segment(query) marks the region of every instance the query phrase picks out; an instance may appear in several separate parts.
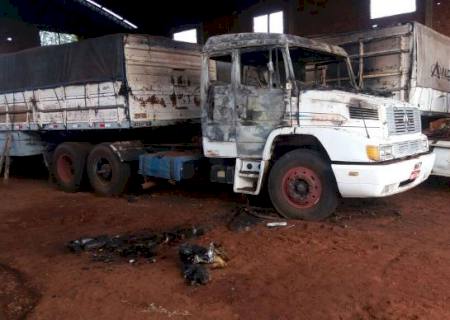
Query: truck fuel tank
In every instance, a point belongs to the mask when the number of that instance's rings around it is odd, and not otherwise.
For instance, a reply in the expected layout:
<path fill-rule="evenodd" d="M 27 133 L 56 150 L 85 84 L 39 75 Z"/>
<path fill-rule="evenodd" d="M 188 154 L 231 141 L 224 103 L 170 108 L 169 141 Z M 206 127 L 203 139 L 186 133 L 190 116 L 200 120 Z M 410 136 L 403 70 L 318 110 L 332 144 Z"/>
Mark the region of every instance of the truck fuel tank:
<path fill-rule="evenodd" d="M 192 179 L 200 169 L 203 157 L 201 153 L 196 153 L 189 151 L 163 151 L 165 152 L 147 153 L 140 155 L 139 160 L 139 173 L 145 177 L 152 177 L 176 181 L 179 182 L 183 180 Z"/>

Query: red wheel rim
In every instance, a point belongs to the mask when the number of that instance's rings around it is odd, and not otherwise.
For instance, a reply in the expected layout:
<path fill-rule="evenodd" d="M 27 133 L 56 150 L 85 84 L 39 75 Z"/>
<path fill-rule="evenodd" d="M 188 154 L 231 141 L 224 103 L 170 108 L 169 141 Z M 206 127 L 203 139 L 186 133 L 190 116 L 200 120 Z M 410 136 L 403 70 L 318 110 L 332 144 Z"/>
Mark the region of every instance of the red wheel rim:
<path fill-rule="evenodd" d="M 58 175 L 61 180 L 66 183 L 70 183 L 74 177 L 74 173 L 73 162 L 70 156 L 66 154 L 63 154 L 58 158 L 56 166 Z"/>
<path fill-rule="evenodd" d="M 322 185 L 320 180 L 316 173 L 310 169 L 305 167 L 295 167 L 286 172 L 282 181 L 282 190 L 284 196 L 291 206 L 301 209 L 307 209 L 315 206 L 320 200 L 322 193 Z"/>

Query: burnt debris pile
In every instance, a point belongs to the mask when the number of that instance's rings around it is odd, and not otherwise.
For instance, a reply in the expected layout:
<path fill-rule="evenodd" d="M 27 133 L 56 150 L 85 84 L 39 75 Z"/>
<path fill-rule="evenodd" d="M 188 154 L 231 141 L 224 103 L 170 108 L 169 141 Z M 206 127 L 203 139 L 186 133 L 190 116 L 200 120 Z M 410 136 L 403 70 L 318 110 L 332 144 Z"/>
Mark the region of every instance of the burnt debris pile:
<path fill-rule="evenodd" d="M 182 265 L 182 273 L 187 282 L 192 285 L 197 284 L 205 284 L 211 279 L 206 265 L 208 265 L 214 268 L 222 268 L 226 266 L 227 257 L 223 249 L 223 248 L 212 243 L 207 247 L 200 246 L 195 244 L 185 243 L 179 247 L 179 255 Z"/>
<path fill-rule="evenodd" d="M 186 240 L 202 236 L 205 232 L 204 228 L 198 227 L 191 227 L 189 228 L 179 228 L 166 232 L 143 231 L 136 233 L 128 233 L 111 236 L 107 235 L 102 235 L 94 237 L 87 237 L 71 241 L 67 245 L 70 251 L 76 253 L 84 251 L 89 252 L 93 260 L 97 261 L 110 262 L 120 259 L 126 259 L 130 262 L 135 262 L 139 259 L 144 259 L 154 263 L 157 252 L 161 245 L 174 245 Z"/>
<path fill-rule="evenodd" d="M 164 245 L 171 246 L 179 245 L 179 256 L 181 263 L 182 275 L 190 285 L 199 284 L 205 284 L 211 279 L 208 270 L 205 266 L 207 264 L 213 268 L 221 268 L 225 266 L 227 259 L 222 247 L 212 243 L 207 247 L 203 247 L 196 244 L 186 243 L 185 241 L 205 235 L 205 229 L 201 227 L 190 227 L 188 228 L 179 228 L 166 232 L 162 232 L 142 231 L 138 233 L 128 233 L 111 236 L 109 235 L 103 235 L 92 237 L 85 237 L 67 242 L 67 248 L 73 253 L 88 252 L 93 261 L 99 261 L 107 263 L 118 261 L 126 261 L 130 263 L 135 263 L 139 261 L 144 261 L 154 263 L 158 254 L 158 250 Z"/>

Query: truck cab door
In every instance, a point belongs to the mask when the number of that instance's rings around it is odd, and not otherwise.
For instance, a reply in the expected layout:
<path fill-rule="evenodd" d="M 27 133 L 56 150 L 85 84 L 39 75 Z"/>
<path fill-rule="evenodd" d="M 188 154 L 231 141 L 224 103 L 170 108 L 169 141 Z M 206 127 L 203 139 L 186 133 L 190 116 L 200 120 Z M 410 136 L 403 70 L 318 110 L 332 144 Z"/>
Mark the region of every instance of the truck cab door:
<path fill-rule="evenodd" d="M 203 75 L 202 86 L 204 86 L 204 101 L 202 117 L 203 146 L 205 155 L 209 157 L 232 158 L 236 157 L 236 137 L 234 88 L 232 84 L 233 61 L 231 54 L 215 57 L 205 57 L 203 64 L 203 73 L 209 73 Z"/>
<path fill-rule="evenodd" d="M 235 93 L 236 113 L 236 134 L 237 156 L 243 158 L 248 158 L 261 159 L 265 144 L 270 133 L 276 128 L 285 125 L 284 117 L 288 101 L 289 90 L 286 87 L 286 77 L 285 66 L 283 56 L 280 48 L 263 49 L 259 48 L 257 50 L 240 52 L 240 80 L 236 87 Z"/>

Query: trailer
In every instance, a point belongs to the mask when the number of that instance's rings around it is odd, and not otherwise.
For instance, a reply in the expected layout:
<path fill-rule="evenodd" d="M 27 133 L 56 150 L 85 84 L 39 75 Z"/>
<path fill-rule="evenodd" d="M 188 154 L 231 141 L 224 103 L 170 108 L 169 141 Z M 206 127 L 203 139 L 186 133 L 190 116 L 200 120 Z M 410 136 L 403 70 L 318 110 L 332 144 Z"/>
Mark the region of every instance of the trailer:
<path fill-rule="evenodd" d="M 313 38 L 319 41 L 341 46 L 349 53 L 358 81 L 359 87 L 381 93 L 399 100 L 410 103 L 418 107 L 421 113 L 424 132 L 429 136 L 430 144 L 434 149 L 436 154 L 436 160 L 432 174 L 450 177 L 450 135 L 434 132 L 431 123 L 442 118 L 448 118 L 450 113 L 450 61 L 448 54 L 450 47 L 450 38 L 437 32 L 430 28 L 416 22 L 412 22 L 401 25 L 364 31 L 318 36 Z M 341 81 L 337 78 L 330 78 L 325 80 L 326 84 Z"/>
<path fill-rule="evenodd" d="M 193 44 L 176 42 L 162 37 L 130 34 L 116 34 L 58 46 L 40 47 L 0 56 L 0 151 L 4 150 L 7 139 L 12 141 L 9 147 L 9 156 L 27 156 L 43 154 L 47 165 L 61 188 L 67 191 L 78 191 L 86 172 L 87 154 L 94 148 L 98 151 L 93 153 L 109 158 L 116 154 L 120 159 L 137 160 L 146 142 L 155 143 L 170 142 L 169 136 L 178 143 L 190 141 L 191 129 L 186 137 L 182 128 L 194 125 L 196 132 L 200 121 L 200 74 L 201 70 L 200 47 Z M 109 187 L 99 179 L 94 179 L 94 172 L 86 173 L 93 177 L 91 183 L 98 193 L 108 195 L 117 194 L 124 190 L 131 170 L 126 162 L 114 164 L 121 169 L 116 188 Z M 105 171 L 112 162 L 92 164 L 98 172 Z M 178 134 L 173 134 L 173 125 L 177 125 Z"/>
<path fill-rule="evenodd" d="M 0 80 L 0 111 L 3 116 L 2 127 L 12 155 L 43 154 L 50 170 L 64 191 L 77 191 L 87 174 L 90 184 L 97 193 L 103 195 L 117 195 L 124 191 L 133 173 L 148 181 L 162 179 L 180 182 L 198 177 L 210 182 L 229 184 L 235 192 L 255 196 L 268 194 L 276 210 L 286 218 L 318 220 L 327 217 L 335 211 L 339 197 L 384 197 L 411 189 L 429 178 L 434 161 L 434 154 L 430 152 L 426 136 L 422 134 L 419 109 L 408 103 L 364 93 L 358 88 L 349 55 L 340 47 L 292 35 L 276 34 L 243 33 L 211 37 L 200 52 L 196 47 L 164 39 L 137 35 L 117 35 L 65 46 L 38 49 L 0 57 L 0 67 L 7 71 Z M 342 78 L 332 85 L 322 86 L 325 80 L 338 75 Z M 399 116 L 407 120 L 397 122 Z"/>

